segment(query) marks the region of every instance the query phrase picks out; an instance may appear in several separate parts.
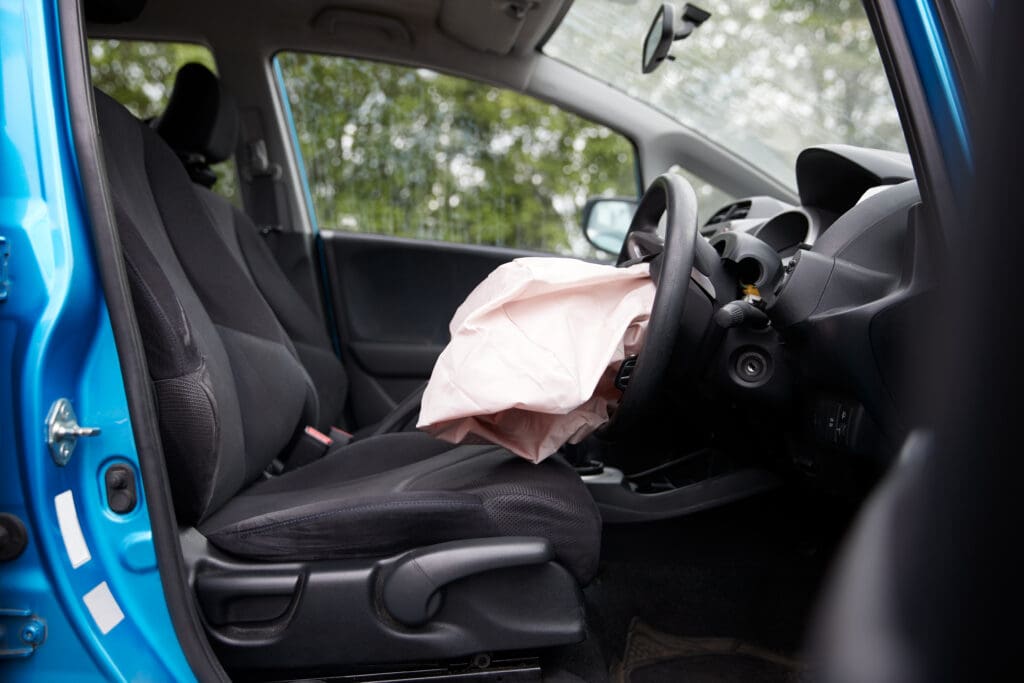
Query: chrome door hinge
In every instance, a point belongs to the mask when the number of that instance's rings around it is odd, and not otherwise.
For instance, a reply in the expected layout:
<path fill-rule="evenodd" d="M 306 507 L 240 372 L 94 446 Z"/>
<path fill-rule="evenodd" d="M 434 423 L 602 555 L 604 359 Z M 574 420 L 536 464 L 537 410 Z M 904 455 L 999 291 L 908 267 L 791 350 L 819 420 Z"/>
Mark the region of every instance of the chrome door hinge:
<path fill-rule="evenodd" d="M 65 398 L 59 398 L 52 405 L 46 418 L 47 442 L 54 462 L 59 466 L 63 466 L 67 464 L 77 443 L 78 438 L 92 436 L 99 434 L 101 429 L 93 427 L 82 427 L 78 425 L 76 416 L 69 400 Z"/>
<path fill-rule="evenodd" d="M 33 654 L 37 648 L 45 642 L 47 634 L 46 621 L 26 609 L 16 609 L 0 608 L 0 659 L 28 657 Z"/>
<path fill-rule="evenodd" d="M 6 237 L 0 236 L 0 302 L 4 301 L 8 298 L 10 286 L 10 282 L 8 278 L 8 263 L 10 255 L 10 246 Z"/>

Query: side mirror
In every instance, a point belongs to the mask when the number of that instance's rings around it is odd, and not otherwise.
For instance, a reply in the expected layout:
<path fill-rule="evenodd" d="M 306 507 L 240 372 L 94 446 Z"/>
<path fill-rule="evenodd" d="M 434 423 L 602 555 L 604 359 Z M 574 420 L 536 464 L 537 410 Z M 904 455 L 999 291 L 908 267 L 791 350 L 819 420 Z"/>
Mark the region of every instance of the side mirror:
<path fill-rule="evenodd" d="M 667 59 L 673 59 L 669 54 L 673 42 L 684 39 L 712 15 L 708 12 L 688 3 L 682 7 L 681 16 L 677 26 L 675 11 L 670 3 L 663 3 L 657 12 L 643 43 L 642 70 L 644 74 L 651 73 Z"/>
<path fill-rule="evenodd" d="M 614 255 L 618 255 L 627 233 L 638 203 L 635 199 L 620 197 L 599 197 L 588 199 L 583 208 L 581 223 L 584 235 L 588 241 L 599 250 Z"/>

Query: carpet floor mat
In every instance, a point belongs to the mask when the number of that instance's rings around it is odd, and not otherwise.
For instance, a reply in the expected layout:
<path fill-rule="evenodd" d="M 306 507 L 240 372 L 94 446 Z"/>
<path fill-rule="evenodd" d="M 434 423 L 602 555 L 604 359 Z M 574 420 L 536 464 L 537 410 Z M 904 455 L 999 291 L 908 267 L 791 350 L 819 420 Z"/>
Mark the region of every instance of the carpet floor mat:
<path fill-rule="evenodd" d="M 806 679 L 804 670 L 797 661 L 736 639 L 681 637 L 662 633 L 635 618 L 630 625 L 623 659 L 612 668 L 611 680 L 615 683 L 718 683 L 722 682 L 795 683 Z"/>

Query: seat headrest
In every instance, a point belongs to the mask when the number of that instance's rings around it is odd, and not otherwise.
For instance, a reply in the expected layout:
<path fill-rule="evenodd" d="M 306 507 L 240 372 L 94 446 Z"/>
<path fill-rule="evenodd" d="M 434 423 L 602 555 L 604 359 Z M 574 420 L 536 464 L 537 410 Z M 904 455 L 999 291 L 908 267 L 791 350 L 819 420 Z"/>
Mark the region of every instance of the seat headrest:
<path fill-rule="evenodd" d="M 199 157 L 207 164 L 217 163 L 231 156 L 236 146 L 239 122 L 238 106 L 233 97 L 222 85 L 217 77 L 203 65 L 193 62 L 185 65 L 178 71 L 168 105 L 156 124 L 157 132 L 180 157 L 192 159 Z"/>
<path fill-rule="evenodd" d="M 87 0 L 84 4 L 84 13 L 87 21 L 105 24 L 113 24 L 131 21 L 140 15 L 146 4 L 146 0 Z"/>

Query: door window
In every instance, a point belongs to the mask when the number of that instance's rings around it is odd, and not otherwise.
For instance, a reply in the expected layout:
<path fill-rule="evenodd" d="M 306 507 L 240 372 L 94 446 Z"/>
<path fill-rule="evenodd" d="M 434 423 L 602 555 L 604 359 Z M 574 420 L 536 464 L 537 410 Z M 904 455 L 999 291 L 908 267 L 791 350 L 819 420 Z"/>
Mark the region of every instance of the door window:
<path fill-rule="evenodd" d="M 595 255 L 579 228 L 580 210 L 591 195 L 636 196 L 638 191 L 634 147 L 622 134 L 526 95 L 427 70 L 332 56 L 280 52 L 277 57 L 293 118 L 317 222 L 324 229 L 534 250 L 581 256 Z"/>

